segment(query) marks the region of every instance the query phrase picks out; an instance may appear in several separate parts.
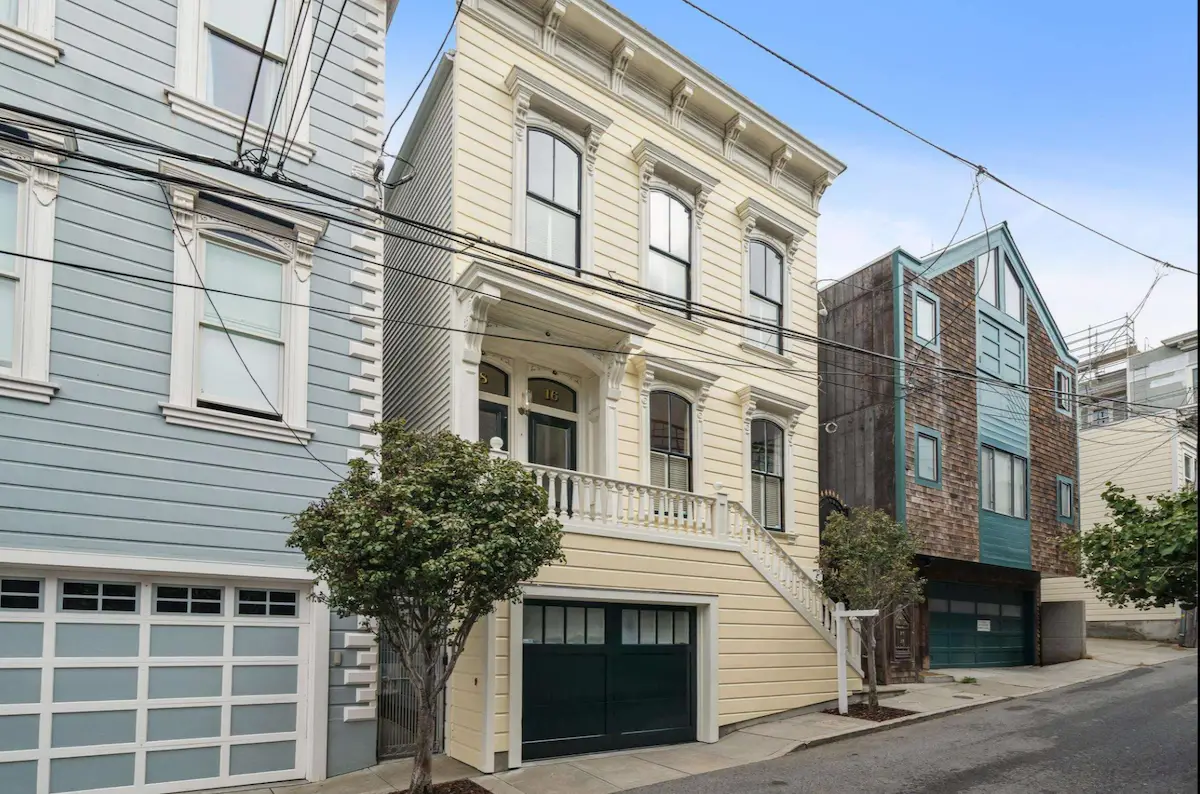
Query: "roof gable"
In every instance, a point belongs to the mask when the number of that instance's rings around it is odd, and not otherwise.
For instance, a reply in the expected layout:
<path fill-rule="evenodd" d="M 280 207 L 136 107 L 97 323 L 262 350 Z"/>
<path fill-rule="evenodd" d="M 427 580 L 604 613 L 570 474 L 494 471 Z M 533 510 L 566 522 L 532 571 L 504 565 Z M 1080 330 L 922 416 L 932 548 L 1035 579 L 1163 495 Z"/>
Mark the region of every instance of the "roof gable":
<path fill-rule="evenodd" d="M 935 277 L 964 264 L 991 248 L 999 248 L 1006 254 L 1016 270 L 1018 277 L 1050 338 L 1060 359 L 1074 370 L 1078 365 L 1078 360 L 1070 354 L 1068 346 L 1033 278 L 1029 268 L 1019 250 L 1006 221 L 959 242 L 942 252 L 935 252 L 919 259 L 920 267 L 929 269 L 924 275 L 930 278 Z"/>

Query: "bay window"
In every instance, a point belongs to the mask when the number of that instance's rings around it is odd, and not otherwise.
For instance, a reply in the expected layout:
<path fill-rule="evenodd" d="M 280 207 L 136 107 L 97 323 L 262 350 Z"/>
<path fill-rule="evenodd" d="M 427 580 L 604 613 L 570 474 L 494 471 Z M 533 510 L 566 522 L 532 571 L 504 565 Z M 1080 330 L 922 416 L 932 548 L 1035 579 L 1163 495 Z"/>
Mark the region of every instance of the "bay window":
<path fill-rule="evenodd" d="M 526 214 L 526 249 L 529 253 L 572 268 L 580 268 L 580 242 L 581 208 L 580 183 L 581 158 L 577 150 L 562 139 L 543 130 L 530 128 L 528 132 Z"/>
<path fill-rule="evenodd" d="M 981 498 L 983 510 L 1020 519 L 1026 519 L 1028 514 L 1027 495 L 1027 461 L 1023 458 L 995 448 L 984 446 L 981 451 Z"/>

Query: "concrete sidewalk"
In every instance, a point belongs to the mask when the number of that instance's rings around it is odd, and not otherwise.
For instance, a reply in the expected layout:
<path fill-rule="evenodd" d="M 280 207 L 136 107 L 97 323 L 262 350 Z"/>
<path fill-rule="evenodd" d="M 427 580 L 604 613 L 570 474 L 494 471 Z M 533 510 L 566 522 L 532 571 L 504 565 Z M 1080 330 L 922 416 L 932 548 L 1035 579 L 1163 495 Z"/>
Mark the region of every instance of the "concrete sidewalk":
<path fill-rule="evenodd" d="M 605 794 L 774 758 L 790 752 L 851 736 L 876 732 L 946 714 L 1121 673 L 1137 667 L 1155 665 L 1196 654 L 1195 649 L 1181 649 L 1159 643 L 1089 639 L 1088 648 L 1091 658 L 1044 667 L 939 670 L 954 677 L 954 683 L 914 684 L 883 688 L 887 706 L 913 711 L 913 715 L 881 723 L 815 712 L 749 726 L 729 733 L 714 744 L 699 743 L 595 755 L 535 763 L 516 770 L 480 776 L 475 769 L 443 756 L 435 759 L 434 782 L 470 777 L 494 794 Z M 407 787 L 412 762 L 395 761 L 318 783 L 281 785 L 243 790 L 245 794 L 391 794 Z"/>

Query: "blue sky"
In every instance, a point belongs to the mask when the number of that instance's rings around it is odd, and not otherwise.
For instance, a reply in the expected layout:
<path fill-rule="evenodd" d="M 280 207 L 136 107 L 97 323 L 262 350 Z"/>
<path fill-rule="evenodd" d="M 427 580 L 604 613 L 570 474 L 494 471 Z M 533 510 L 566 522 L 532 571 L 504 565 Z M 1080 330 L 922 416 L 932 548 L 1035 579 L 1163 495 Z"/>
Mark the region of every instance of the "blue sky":
<path fill-rule="evenodd" d="M 1155 256 L 1195 270 L 1197 263 L 1197 11 L 1195 3 L 1173 1 L 1137 6 L 1103 0 L 1086 4 L 1015 0 L 999 5 L 941 1 L 917 3 L 802 3 L 791 0 L 699 0 L 700 4 L 887 115 L 976 162 L 1037 198 Z M 676 0 L 610 0 L 617 8 L 848 165 L 822 201 L 818 241 L 819 277 L 837 278 L 898 244 L 919 255 L 945 246 L 954 230 L 973 182 L 972 172 L 845 101 Z M 1085 232 L 988 181 L 983 185 L 983 211 L 990 225 L 1006 219 L 1060 327 L 1067 333 L 1123 315 L 1135 308 L 1155 277 L 1152 263 Z M 400 107 L 434 53 L 454 11 L 452 0 L 402 0 L 388 37 L 387 95 L 389 119 Z M 1197 278 L 1173 271 L 1157 287 L 1136 323 L 1138 340 L 1152 343 L 1197 326 Z M 958 238 L 982 230 L 979 207 L 973 204 Z M 393 152 L 403 139 L 404 119 L 388 145 Z"/>

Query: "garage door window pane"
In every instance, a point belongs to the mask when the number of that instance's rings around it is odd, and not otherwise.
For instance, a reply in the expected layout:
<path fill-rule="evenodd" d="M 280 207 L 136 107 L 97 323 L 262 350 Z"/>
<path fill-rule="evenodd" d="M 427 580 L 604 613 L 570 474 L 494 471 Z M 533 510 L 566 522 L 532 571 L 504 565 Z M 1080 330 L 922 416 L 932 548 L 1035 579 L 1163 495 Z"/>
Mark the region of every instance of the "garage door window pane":
<path fill-rule="evenodd" d="M 35 610 L 40 609 L 41 580 L 9 579 L 0 579 L 0 609 L 29 610 Z"/>
<path fill-rule="evenodd" d="M 568 607 L 566 610 L 566 644 L 584 644 L 586 635 L 586 610 L 582 607 Z"/>
<path fill-rule="evenodd" d="M 1020 618 L 1022 611 L 1020 605 L 1002 605 L 1002 617 L 1013 617 Z"/>
<path fill-rule="evenodd" d="M 638 640 L 639 614 L 637 610 L 631 609 L 622 609 L 622 644 L 631 645 L 638 644 Z"/>
<path fill-rule="evenodd" d="M 543 641 L 547 644 L 562 644 L 564 641 L 564 611 L 563 607 L 556 607 L 548 606 L 544 608 L 544 636 Z"/>
<path fill-rule="evenodd" d="M 605 610 L 602 608 L 587 608 L 587 617 L 586 640 L 587 644 L 603 644 L 605 640 Z"/>
<path fill-rule="evenodd" d="M 640 644 L 652 644 L 656 643 L 657 631 L 656 611 L 642 610 L 640 613 L 640 636 L 639 640 Z"/>
<path fill-rule="evenodd" d="M 658 611 L 657 644 L 674 644 L 674 612 L 670 611 Z"/>
<path fill-rule="evenodd" d="M 929 604 L 929 610 L 932 612 L 949 612 L 949 602 L 945 599 L 930 598 L 928 602 Z"/>
<path fill-rule="evenodd" d="M 1000 605 L 991 603 L 980 602 L 977 606 L 977 613 L 981 615 L 996 616 L 1000 616 Z"/>
<path fill-rule="evenodd" d="M 222 615 L 222 587 L 194 587 L 155 585 L 154 608 L 156 612 L 160 613 Z"/>
<path fill-rule="evenodd" d="M 247 616 L 295 617 L 297 613 L 297 593 L 293 591 L 277 591 L 238 589 L 238 615 Z"/>
<path fill-rule="evenodd" d="M 689 641 L 689 614 L 681 611 L 674 614 L 674 640 L 676 644 L 687 644 Z"/>
<path fill-rule="evenodd" d="M 543 609 L 539 606 L 527 606 L 523 609 L 523 639 L 525 644 L 541 644 L 543 632 Z"/>
<path fill-rule="evenodd" d="M 952 613 L 967 614 L 973 614 L 975 611 L 975 603 L 970 601 L 951 600 L 950 605 L 950 610 Z"/>
<path fill-rule="evenodd" d="M 62 592 L 61 609 L 68 611 L 136 612 L 136 585 L 130 584 L 87 582 L 62 582 Z"/>

